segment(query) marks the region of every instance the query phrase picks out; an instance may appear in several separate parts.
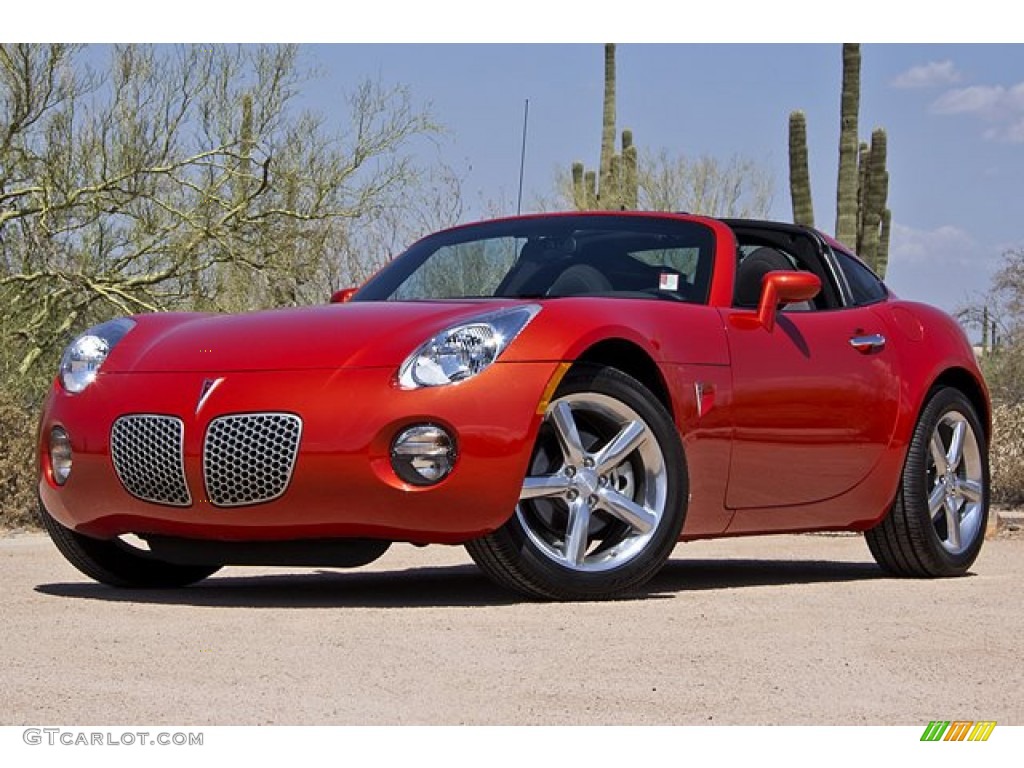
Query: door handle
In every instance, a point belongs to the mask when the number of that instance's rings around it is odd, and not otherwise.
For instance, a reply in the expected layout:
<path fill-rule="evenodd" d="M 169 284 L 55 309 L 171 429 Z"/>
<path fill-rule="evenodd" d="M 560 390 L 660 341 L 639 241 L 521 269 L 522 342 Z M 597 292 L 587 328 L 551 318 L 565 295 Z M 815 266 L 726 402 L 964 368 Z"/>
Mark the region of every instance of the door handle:
<path fill-rule="evenodd" d="M 859 352 L 867 354 L 875 351 L 879 351 L 884 348 L 886 341 L 885 337 L 881 334 L 877 334 L 860 335 L 850 338 L 849 342 L 852 347 Z"/>

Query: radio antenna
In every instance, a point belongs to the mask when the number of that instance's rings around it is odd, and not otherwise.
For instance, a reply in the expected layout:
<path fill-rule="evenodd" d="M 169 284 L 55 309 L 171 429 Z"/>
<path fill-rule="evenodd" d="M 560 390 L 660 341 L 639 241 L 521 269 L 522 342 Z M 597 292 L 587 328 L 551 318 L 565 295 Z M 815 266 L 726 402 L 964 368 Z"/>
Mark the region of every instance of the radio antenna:
<path fill-rule="evenodd" d="M 527 132 L 529 112 L 529 99 L 526 98 L 524 108 L 524 116 L 522 136 L 521 158 L 519 176 L 519 182 L 517 204 L 517 215 L 521 215 L 521 209 L 525 163 L 527 140 Z"/>

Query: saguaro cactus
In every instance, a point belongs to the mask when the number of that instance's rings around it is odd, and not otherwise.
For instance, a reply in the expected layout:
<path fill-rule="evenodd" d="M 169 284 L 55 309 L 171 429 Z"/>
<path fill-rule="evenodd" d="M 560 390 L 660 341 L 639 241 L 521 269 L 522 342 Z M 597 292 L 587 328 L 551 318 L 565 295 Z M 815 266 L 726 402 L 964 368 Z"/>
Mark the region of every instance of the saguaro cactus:
<path fill-rule="evenodd" d="M 860 50 L 858 44 L 843 44 L 843 70 L 837 192 L 836 238 L 843 243 L 853 243 L 857 235 L 858 203 L 858 123 L 860 92 Z"/>
<path fill-rule="evenodd" d="M 638 151 L 633 142 L 632 130 L 626 129 L 622 134 L 623 175 L 621 181 L 621 204 L 626 209 L 633 210 L 638 208 Z"/>
<path fill-rule="evenodd" d="M 891 234 L 891 224 L 892 214 L 890 208 L 885 208 L 882 214 L 879 244 L 875 262 L 875 268 L 878 274 L 884 277 L 888 264 L 889 246 Z M 886 174 L 886 184 L 888 184 L 888 174 Z"/>
<path fill-rule="evenodd" d="M 573 205 L 576 209 L 581 210 L 587 208 L 587 199 L 586 190 L 584 183 L 585 168 L 583 162 L 574 162 L 571 168 L 572 190 Z"/>
<path fill-rule="evenodd" d="M 879 269 L 878 258 L 881 241 L 882 220 L 885 215 L 888 191 L 888 173 L 886 169 L 887 139 L 885 131 L 877 128 L 872 134 L 870 149 L 867 155 L 867 168 L 864 177 L 864 187 L 863 202 L 860 208 L 860 237 L 856 244 L 856 248 L 860 256 L 877 270 Z"/>
<path fill-rule="evenodd" d="M 615 210 L 634 209 L 638 206 L 638 184 L 637 153 L 631 130 L 624 130 L 621 137 L 622 147 L 620 154 L 615 152 L 616 112 L 616 61 L 614 44 L 605 44 L 605 80 L 600 159 L 598 172 L 588 171 L 582 162 L 574 162 L 571 169 L 572 187 L 572 203 L 578 210 L 593 209 Z"/>
<path fill-rule="evenodd" d="M 791 113 L 789 120 L 789 144 L 790 184 L 794 223 L 814 227 L 813 206 L 810 183 L 806 129 L 806 118 L 803 112 L 798 111 Z"/>
<path fill-rule="evenodd" d="M 604 92 L 602 126 L 602 134 L 599 171 L 601 186 L 605 186 L 611 170 L 612 158 L 615 153 L 616 111 L 616 77 L 615 44 L 605 44 L 604 74 Z"/>
<path fill-rule="evenodd" d="M 891 212 L 887 207 L 889 176 L 886 168 L 887 152 L 887 138 L 884 130 L 878 128 L 872 133 L 871 144 L 857 142 L 860 81 L 860 52 L 857 44 L 844 44 L 843 49 L 843 81 L 837 198 L 836 239 L 854 249 L 880 275 L 884 277 L 888 261 L 889 240 L 891 231 Z M 806 119 L 802 112 L 793 112 L 790 116 L 789 130 L 790 182 L 794 222 L 813 227 L 813 217 L 806 134 Z"/>
<path fill-rule="evenodd" d="M 584 176 L 585 180 L 585 191 L 586 209 L 595 209 L 598 207 L 597 202 L 597 187 L 596 172 L 592 171 L 586 171 Z"/>

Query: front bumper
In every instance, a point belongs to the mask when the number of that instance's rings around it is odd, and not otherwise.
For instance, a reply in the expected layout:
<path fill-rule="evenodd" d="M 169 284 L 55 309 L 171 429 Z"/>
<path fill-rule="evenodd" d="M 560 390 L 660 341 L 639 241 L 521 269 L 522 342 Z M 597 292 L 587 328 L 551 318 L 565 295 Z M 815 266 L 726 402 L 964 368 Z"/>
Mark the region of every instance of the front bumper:
<path fill-rule="evenodd" d="M 55 384 L 44 407 L 39 438 L 41 500 L 49 513 L 62 524 L 84 534 L 106 539 L 126 532 L 233 541 L 259 541 L 322 538 L 374 538 L 403 541 L 459 543 L 499 528 L 513 512 L 541 419 L 541 397 L 558 369 L 558 363 L 498 363 L 477 377 L 459 385 L 406 391 L 394 387 L 392 369 L 368 369 L 249 372 L 105 373 L 82 394 L 71 395 Z M 281 497 L 264 503 L 233 507 L 217 506 L 209 502 L 202 471 L 203 440 L 211 420 L 225 415 L 284 411 L 302 418 L 302 435 L 291 481 Z M 191 496 L 187 506 L 169 506 L 140 500 L 126 491 L 115 471 L 111 453 L 111 430 L 116 418 L 126 414 L 163 414 L 183 420 L 183 471 Z M 390 448 L 394 435 L 409 425 L 426 422 L 442 425 L 455 436 L 459 453 L 454 471 L 437 486 L 415 487 L 402 482 L 391 469 Z M 55 425 L 69 433 L 74 459 L 70 477 L 62 487 L 54 482 L 48 454 L 48 436 Z M 204 400 L 204 381 L 224 379 Z"/>

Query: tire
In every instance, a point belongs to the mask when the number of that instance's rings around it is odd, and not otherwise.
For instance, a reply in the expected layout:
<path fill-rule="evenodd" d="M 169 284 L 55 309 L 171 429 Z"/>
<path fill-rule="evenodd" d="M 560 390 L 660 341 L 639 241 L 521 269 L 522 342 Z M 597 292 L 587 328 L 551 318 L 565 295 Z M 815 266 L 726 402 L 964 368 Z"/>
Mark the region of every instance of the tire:
<path fill-rule="evenodd" d="M 103 540 L 85 536 L 65 527 L 56 521 L 40 502 L 39 515 L 42 523 L 59 551 L 79 571 L 97 581 L 114 587 L 131 588 L 170 588 L 187 586 L 203 579 L 220 569 L 220 566 L 199 566 L 177 565 L 154 558 L 146 551 L 132 546 L 118 538 Z"/>
<path fill-rule="evenodd" d="M 676 543 L 684 521 L 688 496 L 688 476 L 680 437 L 669 413 L 641 383 L 615 369 L 606 367 L 576 367 L 565 377 L 545 413 L 515 513 L 501 529 L 465 545 L 477 565 L 497 583 L 534 598 L 553 600 L 593 600 L 610 598 L 641 586 L 661 568 Z"/>
<path fill-rule="evenodd" d="M 973 405 L 958 389 L 945 387 L 934 390 L 921 412 L 911 440 L 896 501 L 883 521 L 865 534 L 870 551 L 880 566 L 893 575 L 916 577 L 944 577 L 964 575 L 973 564 L 983 544 L 989 509 L 989 464 L 985 434 Z"/>

